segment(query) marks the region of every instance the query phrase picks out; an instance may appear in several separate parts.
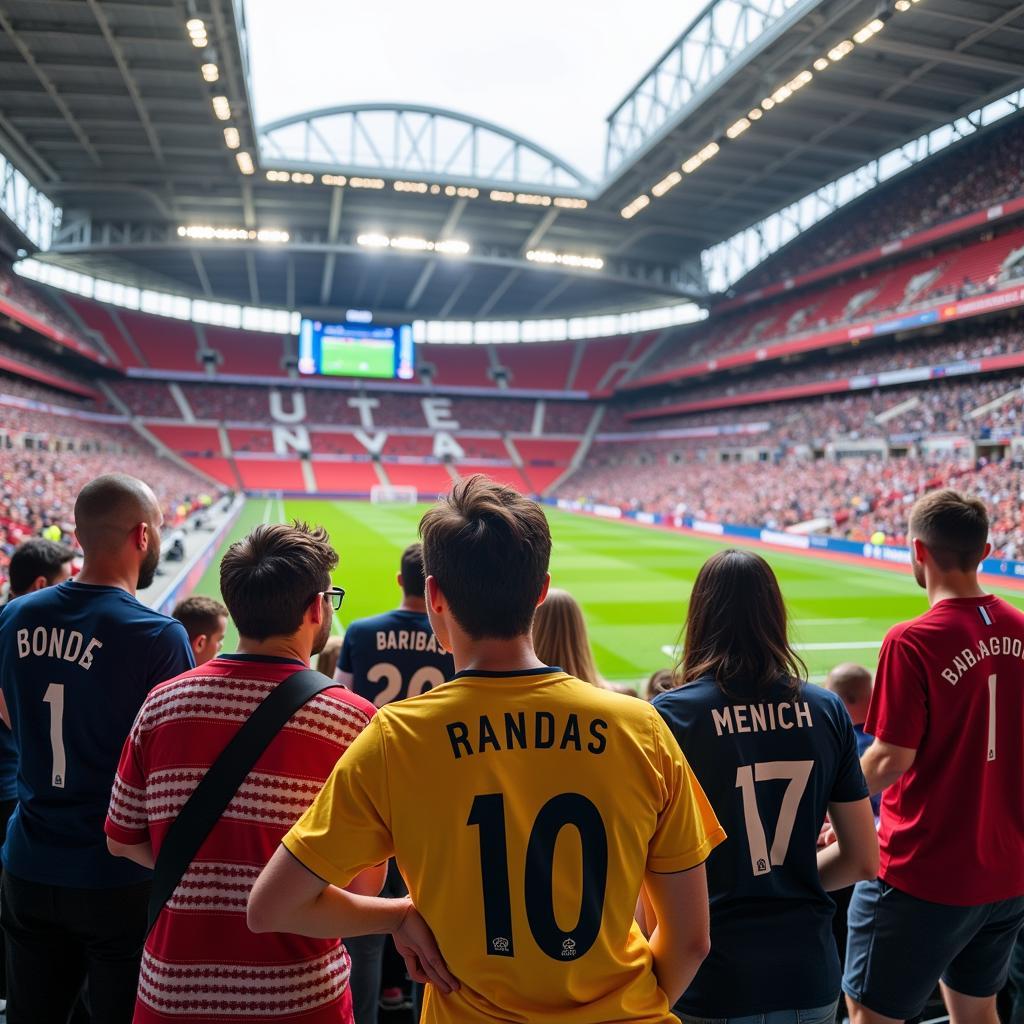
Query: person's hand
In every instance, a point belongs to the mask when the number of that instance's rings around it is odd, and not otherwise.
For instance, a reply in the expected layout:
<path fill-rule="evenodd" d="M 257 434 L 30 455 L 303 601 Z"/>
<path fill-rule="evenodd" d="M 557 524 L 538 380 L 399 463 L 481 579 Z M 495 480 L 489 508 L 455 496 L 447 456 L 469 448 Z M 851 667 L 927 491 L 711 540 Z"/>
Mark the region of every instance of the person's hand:
<path fill-rule="evenodd" d="M 818 849 L 822 849 L 837 842 L 837 837 L 830 821 L 827 816 L 821 828 L 817 842 Z"/>
<path fill-rule="evenodd" d="M 448 994 L 459 989 L 459 983 L 450 973 L 429 927 L 410 899 L 406 898 L 407 908 L 401 923 L 392 933 L 396 948 L 404 960 L 411 979 L 420 983 L 432 983 L 442 994 Z"/>

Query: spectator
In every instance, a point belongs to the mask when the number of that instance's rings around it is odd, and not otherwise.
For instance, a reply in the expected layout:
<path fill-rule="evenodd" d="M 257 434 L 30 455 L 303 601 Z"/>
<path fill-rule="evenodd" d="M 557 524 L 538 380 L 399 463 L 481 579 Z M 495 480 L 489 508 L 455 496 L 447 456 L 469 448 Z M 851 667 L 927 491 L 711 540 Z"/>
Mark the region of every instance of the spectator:
<path fill-rule="evenodd" d="M 1020 787 L 1024 772 L 1024 691 L 1019 684 L 1024 615 L 1001 598 L 982 592 L 976 568 L 988 552 L 989 519 L 982 501 L 942 489 L 920 499 L 910 512 L 909 536 L 914 577 L 927 594 L 931 610 L 916 619 L 892 627 L 883 643 L 865 730 L 876 737 L 861 760 L 871 793 L 882 792 L 880 835 L 882 866 L 878 879 L 858 884 L 849 909 L 849 938 L 844 985 L 853 1024 L 916 1017 L 940 979 L 952 1021 L 996 1020 L 995 996 L 1005 984 L 1014 941 L 1024 921 L 1024 822 Z"/>
<path fill-rule="evenodd" d="M 863 730 L 871 698 L 873 683 L 873 676 L 870 670 L 863 666 L 855 663 L 841 663 L 828 672 L 823 682 L 823 687 L 840 698 L 852 721 L 857 740 L 858 756 L 862 756 L 874 739 Z"/>
<path fill-rule="evenodd" d="M 69 546 L 39 537 L 33 537 L 22 542 L 12 555 L 9 568 L 10 585 L 8 595 L 9 601 L 28 593 L 40 590 L 63 582 L 71 577 L 75 552 Z"/>
<path fill-rule="evenodd" d="M 452 677 L 455 671 L 452 655 L 440 645 L 433 632 L 426 610 L 422 544 L 417 542 L 408 546 L 401 555 L 397 583 L 402 596 L 397 609 L 372 617 L 353 621 L 346 632 L 335 678 L 378 707 L 422 693 Z M 387 935 L 377 934 L 354 937 L 347 942 L 352 959 L 352 984 L 355 1024 L 376 1024 L 380 1000 Z M 391 864 L 384 893 L 392 897 L 406 896 L 407 892 L 402 876 Z M 402 992 L 389 983 L 385 995 L 389 1004 L 402 1003 Z M 414 989 L 414 997 L 418 1000 L 420 993 Z"/>
<path fill-rule="evenodd" d="M 266 749 L 234 798 L 231 810 L 212 829 L 159 916 L 145 944 L 134 1024 L 158 1024 L 169 1019 L 207 1023 L 215 1006 L 235 1020 L 301 1021 L 305 1024 L 345 1024 L 351 1020 L 347 954 L 337 938 L 304 939 L 288 934 L 252 935 L 245 925 L 245 907 L 249 887 L 289 826 L 302 813 L 349 744 L 371 719 L 373 707 L 339 687 L 321 692 L 294 715 Z M 164 684 L 147 699 L 125 744 L 111 797 L 106 827 L 111 851 L 142 865 L 153 866 L 170 825 L 210 766 L 261 702 L 324 647 L 343 592 L 330 584 L 337 557 L 323 528 L 264 524 L 230 547 L 220 566 L 220 588 L 240 635 L 238 653 L 217 658 Z M 352 891 L 377 895 L 383 871 L 371 869 L 352 881 Z"/>
<path fill-rule="evenodd" d="M 707 951 L 705 857 L 724 837 L 677 746 L 652 708 L 643 702 L 603 691 L 543 665 L 532 649 L 531 630 L 535 609 L 547 590 L 551 535 L 542 509 L 513 490 L 478 475 L 460 481 L 421 521 L 430 623 L 460 670 L 452 682 L 419 697 L 383 707 L 338 766 L 320 795 L 274 855 L 250 896 L 250 924 L 259 929 L 344 932 L 330 907 L 334 888 L 367 866 L 395 854 L 416 905 L 430 923 L 461 987 L 443 999 L 428 985 L 423 1010 L 423 1024 L 456 1020 L 632 1020 L 669 1024 L 669 1002 L 683 990 Z M 632 919 L 638 890 L 644 877 L 661 922 L 648 945 Z M 553 871 L 556 835 L 569 823 L 581 833 L 583 857 Z M 578 907 L 575 923 L 555 920 L 555 907 Z M 427 834 L 444 836 L 444 843 L 422 842 Z"/>
<path fill-rule="evenodd" d="M 827 892 L 875 875 L 878 865 L 877 838 L 850 720 L 836 696 L 804 682 L 806 669 L 787 641 L 785 606 L 774 574 L 765 559 L 749 551 L 725 550 L 711 557 L 700 570 L 691 593 L 680 677 L 684 684 L 654 700 L 705 788 L 731 839 L 713 852 L 708 862 L 712 945 L 710 955 L 674 1010 L 683 1021 L 748 1019 L 770 1013 L 777 1024 L 833 1024 L 840 993 L 840 965 L 830 927 L 833 907 Z M 827 808 L 839 843 L 816 854 L 819 830 Z"/>
<path fill-rule="evenodd" d="M 332 635 L 327 640 L 322 651 L 317 655 L 316 670 L 329 678 L 334 678 L 343 641 L 342 635 Z"/>
<path fill-rule="evenodd" d="M 545 601 L 538 607 L 533 626 L 533 642 L 537 655 L 544 664 L 561 668 L 569 674 L 601 688 L 608 688 L 608 684 L 600 674 L 596 666 L 590 645 L 584 615 L 578 603 L 567 591 L 553 588 L 548 591 Z"/>
<path fill-rule="evenodd" d="M 173 611 L 173 617 L 182 623 L 186 629 L 193 654 L 194 662 L 197 667 L 217 656 L 220 652 L 226 632 L 228 613 L 227 609 L 220 601 L 201 595 L 193 595 L 177 603 Z"/>
<path fill-rule="evenodd" d="M 103 1024 L 127 1024 L 132 1018 L 149 889 L 149 871 L 109 856 L 102 824 L 120 748 L 149 689 L 192 665 L 187 636 L 181 624 L 146 607 L 134 595 L 151 583 L 159 560 L 162 514 L 152 490 L 140 480 L 116 473 L 98 478 L 84 487 L 75 502 L 76 537 L 85 554 L 79 577 L 16 599 L 0 614 L 0 712 L 12 729 L 19 752 L 18 783 L 20 802 L 12 817 L 3 849 L 3 874 L 0 919 L 7 939 L 8 1022 L 18 1024 L 65 1021 L 87 979 L 92 1017 Z"/>
<path fill-rule="evenodd" d="M 660 669 L 652 673 L 645 686 L 645 699 L 650 702 L 659 694 L 674 688 L 677 684 L 676 673 L 670 669 Z"/>

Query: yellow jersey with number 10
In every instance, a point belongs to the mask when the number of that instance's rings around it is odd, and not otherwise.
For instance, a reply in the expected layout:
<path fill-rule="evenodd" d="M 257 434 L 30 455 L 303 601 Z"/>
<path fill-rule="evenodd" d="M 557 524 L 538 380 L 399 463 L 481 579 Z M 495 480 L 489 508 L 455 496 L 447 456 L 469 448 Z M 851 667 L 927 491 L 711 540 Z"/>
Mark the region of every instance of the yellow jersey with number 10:
<path fill-rule="evenodd" d="M 463 674 L 421 696 L 382 708 L 343 756 L 314 803 L 283 840 L 289 851 L 318 876 L 343 887 L 361 870 L 394 855 L 416 904 L 432 929 L 461 990 L 446 997 L 427 987 L 423 1024 L 477 1024 L 481 1021 L 575 1024 L 622 1021 L 657 1023 L 676 1021 L 653 974 L 651 950 L 632 917 L 645 870 L 675 872 L 698 866 L 725 835 L 663 719 L 645 701 L 596 688 L 555 669 L 522 672 Z"/>

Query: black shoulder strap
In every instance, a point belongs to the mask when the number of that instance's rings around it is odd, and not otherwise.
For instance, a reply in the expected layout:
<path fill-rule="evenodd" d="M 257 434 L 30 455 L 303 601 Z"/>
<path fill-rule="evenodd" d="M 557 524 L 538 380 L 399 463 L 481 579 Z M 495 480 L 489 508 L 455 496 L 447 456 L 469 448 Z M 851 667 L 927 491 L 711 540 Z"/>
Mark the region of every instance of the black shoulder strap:
<path fill-rule="evenodd" d="M 170 826 L 156 861 L 149 905 L 147 935 L 205 840 L 266 748 L 294 714 L 320 692 L 337 684 L 320 673 L 308 668 L 294 673 L 275 687 L 251 714 L 207 771 Z"/>

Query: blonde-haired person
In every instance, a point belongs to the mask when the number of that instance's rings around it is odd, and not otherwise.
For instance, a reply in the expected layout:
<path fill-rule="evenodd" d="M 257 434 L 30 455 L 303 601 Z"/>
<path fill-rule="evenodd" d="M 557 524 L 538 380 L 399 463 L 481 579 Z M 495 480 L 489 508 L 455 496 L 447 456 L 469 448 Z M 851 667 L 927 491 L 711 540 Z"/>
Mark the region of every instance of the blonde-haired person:
<path fill-rule="evenodd" d="M 552 588 L 543 603 L 537 608 L 533 626 L 533 638 L 536 654 L 546 665 L 559 667 L 571 675 L 604 689 L 614 688 L 599 673 L 591 650 L 586 624 L 581 607 L 572 595 L 564 590 Z"/>

